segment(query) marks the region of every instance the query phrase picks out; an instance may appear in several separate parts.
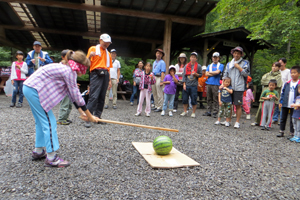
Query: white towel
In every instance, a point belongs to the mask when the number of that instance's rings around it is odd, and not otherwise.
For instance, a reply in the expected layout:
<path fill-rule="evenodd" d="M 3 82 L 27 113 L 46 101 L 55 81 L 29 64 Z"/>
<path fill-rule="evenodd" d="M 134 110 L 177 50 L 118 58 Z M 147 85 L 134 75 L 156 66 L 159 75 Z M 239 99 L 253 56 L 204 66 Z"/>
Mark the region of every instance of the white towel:
<path fill-rule="evenodd" d="M 213 63 L 210 64 L 209 72 L 212 72 L 212 67 Z M 220 62 L 218 62 L 216 71 L 219 70 Z"/>
<path fill-rule="evenodd" d="M 110 59 L 108 51 L 106 48 L 106 56 L 107 58 L 106 65 L 108 69 L 110 66 L 110 61 L 109 57 Z M 101 58 L 100 44 L 96 45 L 96 55 L 100 56 Z"/>
<path fill-rule="evenodd" d="M 238 62 L 242 61 L 243 58 L 242 57 L 237 61 L 235 61 L 233 57 L 232 61 L 229 63 L 229 69 L 233 68 L 235 63 L 240 63 Z"/>

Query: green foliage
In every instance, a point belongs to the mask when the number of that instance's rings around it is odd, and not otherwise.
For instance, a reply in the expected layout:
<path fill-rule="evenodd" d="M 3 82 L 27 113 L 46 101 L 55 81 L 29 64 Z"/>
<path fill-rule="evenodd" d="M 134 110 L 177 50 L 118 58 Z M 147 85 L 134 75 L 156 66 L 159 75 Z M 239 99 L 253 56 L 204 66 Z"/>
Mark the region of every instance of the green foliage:
<path fill-rule="evenodd" d="M 15 60 L 13 59 L 15 58 L 11 56 L 11 48 L 7 47 L 0 47 L 0 66 L 11 66 L 12 61 L 11 59 Z"/>

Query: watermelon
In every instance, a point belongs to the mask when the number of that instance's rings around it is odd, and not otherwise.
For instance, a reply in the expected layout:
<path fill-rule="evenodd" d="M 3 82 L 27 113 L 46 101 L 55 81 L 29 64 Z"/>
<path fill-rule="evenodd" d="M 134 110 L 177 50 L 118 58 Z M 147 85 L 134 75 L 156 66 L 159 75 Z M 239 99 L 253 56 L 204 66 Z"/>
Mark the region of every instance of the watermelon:
<path fill-rule="evenodd" d="M 165 155 L 169 154 L 172 149 L 172 140 L 167 136 L 158 136 L 153 142 L 153 147 L 155 151 L 158 155 Z"/>

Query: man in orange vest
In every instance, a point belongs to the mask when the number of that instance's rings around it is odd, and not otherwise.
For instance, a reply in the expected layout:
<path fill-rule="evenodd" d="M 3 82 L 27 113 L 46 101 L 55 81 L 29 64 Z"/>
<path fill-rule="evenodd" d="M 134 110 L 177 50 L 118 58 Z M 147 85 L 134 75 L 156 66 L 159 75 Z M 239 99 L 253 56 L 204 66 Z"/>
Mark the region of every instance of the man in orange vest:
<path fill-rule="evenodd" d="M 87 107 L 94 116 L 101 118 L 104 106 L 106 91 L 111 88 L 112 84 L 110 78 L 110 68 L 112 68 L 112 59 L 110 54 L 107 49 L 111 43 L 111 37 L 107 34 L 102 34 L 99 40 L 100 44 L 90 47 L 88 51 L 87 58 L 91 60 L 90 71 L 90 89 L 89 98 L 88 102 Z M 92 126 L 90 122 L 86 122 L 84 126 L 88 128 Z"/>

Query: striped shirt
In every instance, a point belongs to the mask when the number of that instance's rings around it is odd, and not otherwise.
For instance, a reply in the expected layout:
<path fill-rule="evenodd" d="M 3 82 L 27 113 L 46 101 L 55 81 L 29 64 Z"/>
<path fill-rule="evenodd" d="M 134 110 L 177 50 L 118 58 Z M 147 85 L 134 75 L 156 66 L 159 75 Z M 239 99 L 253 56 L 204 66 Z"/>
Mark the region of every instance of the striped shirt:
<path fill-rule="evenodd" d="M 57 63 L 53 63 L 40 68 L 31 75 L 24 83 L 25 86 L 31 87 L 37 90 L 39 97 L 41 105 L 46 112 L 48 112 L 55 106 L 67 95 L 68 95 L 72 102 L 76 102 L 77 106 L 84 106 L 85 102 L 81 95 L 81 94 L 77 86 L 77 74 L 74 70 L 73 72 L 70 67 L 62 64 Z"/>

